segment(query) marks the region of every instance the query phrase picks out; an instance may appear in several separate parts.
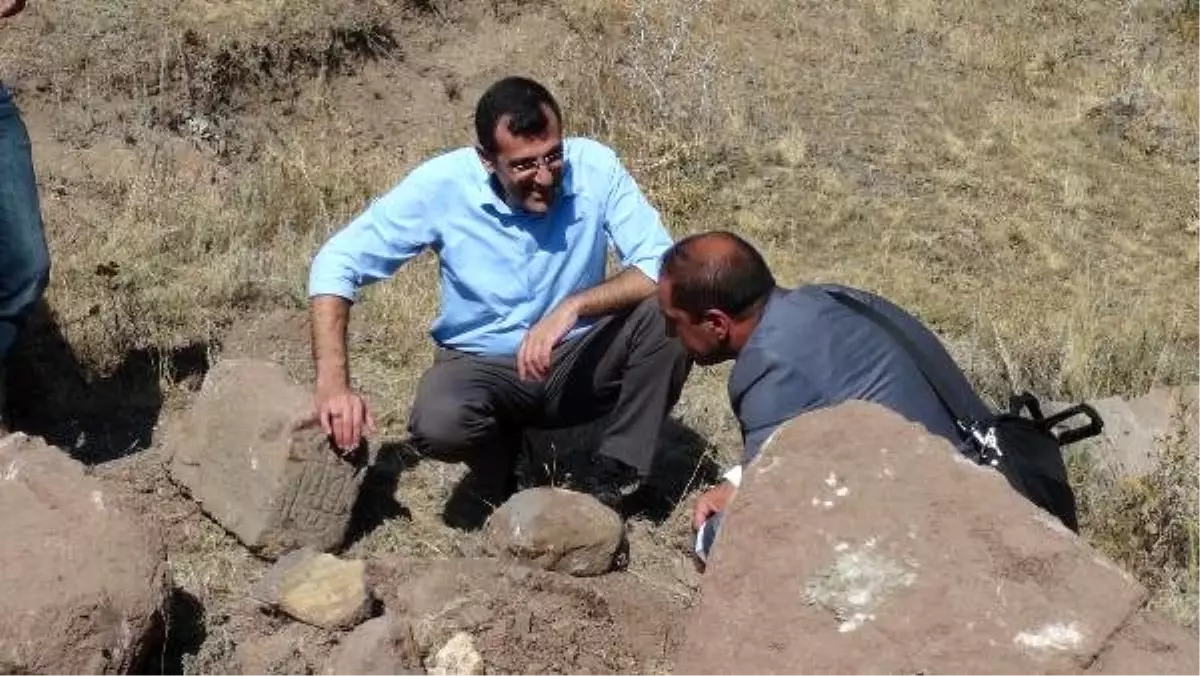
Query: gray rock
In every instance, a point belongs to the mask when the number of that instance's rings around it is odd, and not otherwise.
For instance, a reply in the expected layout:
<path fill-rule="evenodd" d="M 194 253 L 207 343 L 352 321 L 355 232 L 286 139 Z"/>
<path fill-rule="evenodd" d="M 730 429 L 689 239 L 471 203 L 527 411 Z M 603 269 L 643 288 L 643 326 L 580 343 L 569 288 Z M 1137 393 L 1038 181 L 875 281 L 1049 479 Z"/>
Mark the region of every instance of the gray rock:
<path fill-rule="evenodd" d="M 165 447 L 172 457 L 170 469 L 172 478 L 186 488 L 202 509 L 259 556 L 272 559 L 301 545 L 328 552 L 342 544 L 365 473 L 365 462 L 351 462 L 335 454 L 315 419 L 310 418 L 311 398 L 309 391 L 289 380 L 281 366 L 257 360 L 225 360 L 211 369 L 195 403 L 166 435 Z"/>
<path fill-rule="evenodd" d="M 1097 437 L 1080 443 L 1080 448 L 1100 465 L 1107 468 L 1119 476 L 1144 476 L 1153 470 L 1164 441 L 1174 435 L 1181 435 L 1191 440 L 1190 445 L 1194 448 L 1197 430 L 1197 399 L 1200 388 L 1193 385 L 1186 387 L 1158 387 L 1137 398 L 1110 397 L 1086 402 L 1099 413 L 1104 423 L 1104 431 Z M 1052 402 L 1047 405 L 1047 415 L 1063 410 L 1068 404 Z"/>
<path fill-rule="evenodd" d="M 624 526 L 618 514 L 589 495 L 552 487 L 541 487 L 520 492 L 503 504 L 490 518 L 486 528 L 485 545 L 490 553 L 502 557 L 510 557 L 540 568 L 582 576 L 600 575 L 613 569 L 616 558 L 624 543 Z"/>

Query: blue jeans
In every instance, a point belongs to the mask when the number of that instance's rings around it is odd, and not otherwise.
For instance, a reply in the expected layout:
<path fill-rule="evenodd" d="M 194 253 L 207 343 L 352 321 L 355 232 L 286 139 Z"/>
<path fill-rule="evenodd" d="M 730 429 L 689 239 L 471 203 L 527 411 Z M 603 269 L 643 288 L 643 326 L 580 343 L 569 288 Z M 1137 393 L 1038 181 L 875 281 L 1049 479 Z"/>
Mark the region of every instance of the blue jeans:
<path fill-rule="evenodd" d="M 50 259 L 45 239 L 29 138 L 18 109 L 9 92 L 0 84 L 0 361 L 7 357 L 27 316 L 45 289 L 49 278 Z"/>

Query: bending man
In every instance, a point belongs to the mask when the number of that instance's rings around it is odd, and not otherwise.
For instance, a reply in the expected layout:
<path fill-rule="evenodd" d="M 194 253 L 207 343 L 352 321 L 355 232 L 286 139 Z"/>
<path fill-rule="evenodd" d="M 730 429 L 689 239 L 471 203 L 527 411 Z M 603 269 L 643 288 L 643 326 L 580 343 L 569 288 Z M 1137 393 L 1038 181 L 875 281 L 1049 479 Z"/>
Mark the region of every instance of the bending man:
<path fill-rule="evenodd" d="M 658 291 L 659 303 L 672 329 L 698 364 L 710 364 L 735 359 L 728 386 L 730 400 L 744 439 L 743 465 L 756 457 L 762 444 L 779 425 L 802 413 L 856 399 L 880 404 L 958 445 L 963 440 L 955 422 L 909 354 L 885 330 L 838 299 L 841 294 L 873 307 L 898 327 L 953 389 L 953 395 L 971 415 L 983 417 L 990 413 L 935 335 L 916 319 L 888 301 L 863 291 L 836 285 L 803 285 L 791 290 L 779 288 L 761 254 L 743 239 L 729 232 L 711 232 L 683 239 L 666 252 Z M 725 509 L 735 492 L 740 476 L 740 464 L 728 473 L 723 483 L 701 495 L 694 509 L 693 525 L 699 532 L 710 518 Z M 715 526 L 703 530 L 698 553 L 704 556 L 715 534 Z"/>

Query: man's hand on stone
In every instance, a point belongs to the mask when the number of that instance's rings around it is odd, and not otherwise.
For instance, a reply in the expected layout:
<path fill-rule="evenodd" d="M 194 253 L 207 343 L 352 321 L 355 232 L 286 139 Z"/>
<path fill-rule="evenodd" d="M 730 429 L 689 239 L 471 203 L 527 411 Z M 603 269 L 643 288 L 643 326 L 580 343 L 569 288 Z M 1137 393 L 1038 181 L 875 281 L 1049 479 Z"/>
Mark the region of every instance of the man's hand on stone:
<path fill-rule="evenodd" d="M 578 312 L 569 300 L 560 305 L 530 328 L 519 348 L 517 358 L 518 375 L 522 380 L 543 381 L 548 377 L 551 368 L 553 349 L 566 334 L 574 327 L 578 320 Z"/>
<path fill-rule="evenodd" d="M 711 515 L 721 512 L 727 507 L 737 489 L 735 485 L 728 481 L 724 481 L 700 495 L 694 507 L 692 523 L 693 530 L 698 530 Z"/>
<path fill-rule="evenodd" d="M 376 430 L 375 421 L 365 400 L 357 393 L 345 386 L 339 387 L 323 388 L 318 387 L 316 399 L 316 412 L 321 425 L 325 433 L 333 438 L 338 449 L 347 454 L 357 448 L 364 434 L 374 434 Z"/>
<path fill-rule="evenodd" d="M 8 18 L 14 16 L 19 13 L 25 8 L 26 0 L 0 0 L 0 18 Z"/>

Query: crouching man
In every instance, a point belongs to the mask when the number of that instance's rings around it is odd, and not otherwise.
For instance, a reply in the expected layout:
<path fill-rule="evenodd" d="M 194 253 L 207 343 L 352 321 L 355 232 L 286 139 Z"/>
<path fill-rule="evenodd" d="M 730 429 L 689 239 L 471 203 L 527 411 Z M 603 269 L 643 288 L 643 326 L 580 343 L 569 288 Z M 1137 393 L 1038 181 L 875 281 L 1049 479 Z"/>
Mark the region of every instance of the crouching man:
<path fill-rule="evenodd" d="M 853 308 L 855 302 L 866 304 L 890 320 L 921 353 L 925 362 L 939 371 L 940 382 L 948 383 L 960 408 L 982 418 L 990 412 L 933 333 L 912 316 L 883 299 L 860 290 L 834 285 L 802 285 L 793 289 L 779 288 L 759 251 L 733 233 L 719 231 L 690 236 L 673 245 L 664 256 L 658 291 L 659 305 L 671 328 L 698 364 L 707 365 L 735 359 L 728 385 L 729 400 L 741 427 L 744 444 L 742 462 L 726 474 L 725 481 L 701 495 L 694 508 L 693 526 L 697 531 L 696 552 L 705 560 L 722 513 L 736 493 L 742 466 L 755 458 L 764 442 L 778 426 L 801 413 L 858 399 L 880 404 L 958 445 L 964 440 L 956 423 L 912 357 L 886 330 Z"/>
<path fill-rule="evenodd" d="M 467 463 L 471 470 L 446 511 L 448 523 L 475 528 L 512 490 L 515 455 L 523 428 L 573 426 L 609 415 L 589 484 L 595 495 L 611 505 L 634 490 L 649 473 L 662 423 L 679 396 L 690 363 L 681 345 L 669 338 L 654 296 L 662 254 L 672 243 L 657 214 L 612 149 L 590 139 L 564 136 L 560 106 L 542 84 L 512 76 L 494 83 L 478 100 L 474 121 L 478 145 L 454 150 L 422 163 L 324 245 L 312 263 L 309 284 L 317 381 L 316 406 L 321 423 L 341 449 L 354 449 L 375 424 L 367 401 L 350 387 L 346 332 L 350 308 L 362 286 L 387 278 L 419 252 L 430 248 L 439 256 L 441 307 L 431 331 L 436 350 L 434 364 L 421 378 L 409 422 L 410 441 L 418 453 L 438 460 Z M 614 246 L 623 270 L 605 279 L 608 245 Z"/>

